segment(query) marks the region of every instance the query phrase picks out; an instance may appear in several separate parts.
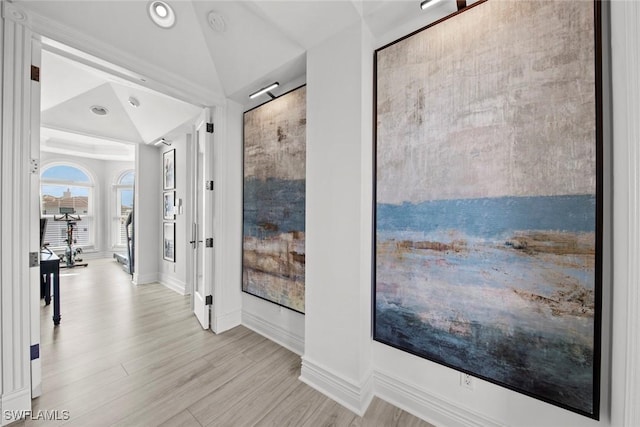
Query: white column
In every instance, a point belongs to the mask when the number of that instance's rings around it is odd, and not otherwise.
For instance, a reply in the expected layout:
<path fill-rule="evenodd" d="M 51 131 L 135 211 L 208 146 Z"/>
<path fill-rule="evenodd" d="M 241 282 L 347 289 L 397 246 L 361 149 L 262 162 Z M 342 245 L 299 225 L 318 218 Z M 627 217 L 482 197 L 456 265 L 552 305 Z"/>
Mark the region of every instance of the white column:
<path fill-rule="evenodd" d="M 31 188 L 30 166 L 31 148 L 31 87 L 30 76 L 31 54 L 31 32 L 24 25 L 27 19 L 24 14 L 12 8 L 10 4 L 3 2 L 0 42 L 2 62 L 1 66 L 2 80 L 1 124 L 2 140 L 0 147 L 0 252 L 0 324 L 1 330 L 0 377 L 2 414 L 0 424 L 4 425 L 14 421 L 5 411 L 27 410 L 31 408 L 30 346 L 31 340 L 30 317 L 30 275 L 38 278 L 37 267 L 29 268 L 29 251 L 37 248 L 31 248 L 33 239 L 28 237 L 33 230 L 30 226 Z"/>
<path fill-rule="evenodd" d="M 162 259 L 162 235 L 163 231 L 161 218 L 162 176 L 162 161 L 161 150 L 152 145 L 137 144 L 136 149 L 136 171 L 134 205 L 135 244 L 134 255 L 135 270 L 133 278 L 134 284 L 138 285 L 156 282 L 159 278 L 159 264 Z"/>
<path fill-rule="evenodd" d="M 242 105 L 228 99 L 224 106 L 219 106 L 213 109 L 214 127 L 214 179 L 215 183 L 214 200 L 214 248 L 215 252 L 214 291 L 214 316 L 212 320 L 212 328 L 214 332 L 221 333 L 241 324 L 241 299 L 242 207 Z"/>
<path fill-rule="evenodd" d="M 640 426 L 640 317 L 640 116 L 640 1 L 611 1 L 611 32 L 613 108 L 613 127 L 614 215 L 613 228 L 614 236 L 613 259 L 613 322 L 612 335 L 613 339 L 612 360 L 612 425 L 626 427 Z"/>
<path fill-rule="evenodd" d="M 306 281 L 305 351 L 300 379 L 359 414 L 365 411 L 372 397 L 370 324 L 371 318 L 371 285 L 370 276 L 371 254 L 371 149 L 372 45 L 370 32 L 361 22 L 307 52 L 307 100 Z"/>

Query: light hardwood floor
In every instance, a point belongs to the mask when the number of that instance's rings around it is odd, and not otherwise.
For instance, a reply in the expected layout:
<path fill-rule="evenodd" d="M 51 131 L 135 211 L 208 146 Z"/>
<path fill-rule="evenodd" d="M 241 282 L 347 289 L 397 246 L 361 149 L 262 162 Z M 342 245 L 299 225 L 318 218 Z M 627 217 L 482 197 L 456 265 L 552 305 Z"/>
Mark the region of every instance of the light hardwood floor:
<path fill-rule="evenodd" d="M 419 426 L 429 427 L 427 423 L 377 398 L 373 402 L 364 417 L 358 416 L 298 380 L 300 372 L 300 357 L 242 326 L 218 335 L 202 330 L 189 308 L 189 298 L 181 296 L 159 284 L 133 286 L 127 274 L 113 260 L 91 260 L 88 267 L 61 271 L 61 325 L 53 327 L 51 306 L 42 306 L 41 337 L 41 354 L 43 370 L 43 395 L 34 401 L 33 411 L 59 411 L 59 418 L 68 410 L 69 420 L 52 422 L 31 419 L 16 423 L 16 426 L 44 426 L 52 424 L 70 426 Z"/>

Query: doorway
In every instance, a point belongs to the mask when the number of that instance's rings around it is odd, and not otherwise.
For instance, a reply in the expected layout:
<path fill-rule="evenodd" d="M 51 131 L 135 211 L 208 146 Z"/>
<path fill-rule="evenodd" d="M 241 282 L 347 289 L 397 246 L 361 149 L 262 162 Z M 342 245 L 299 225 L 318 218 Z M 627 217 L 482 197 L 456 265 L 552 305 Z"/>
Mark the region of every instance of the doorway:
<path fill-rule="evenodd" d="M 103 265 L 106 260 L 116 264 L 117 259 L 126 258 L 123 274 L 133 273 L 129 279 L 136 285 L 160 283 L 182 295 L 190 295 L 193 287 L 189 273 L 192 254 L 188 251 L 191 225 L 191 197 L 190 158 L 192 151 L 194 125 L 203 109 L 141 86 L 87 64 L 86 58 L 79 62 L 75 56 L 76 52 L 58 44 L 44 42 L 41 55 L 40 172 L 40 216 L 49 219 L 44 239 L 49 245 L 49 249 L 61 258 L 63 269 L 61 275 L 62 320 L 58 328 L 64 328 L 64 276 L 73 277 L 80 264 Z M 174 184 L 167 186 L 163 179 L 164 157 L 167 152 L 173 152 Z M 69 222 L 55 220 L 64 214 L 63 210 L 76 218 L 72 242 L 67 239 Z M 164 256 L 163 247 L 169 237 L 166 228 L 172 229 L 173 256 Z M 136 238 L 133 248 L 128 248 L 132 234 Z M 53 324 L 43 322 L 41 326 L 54 328 Z M 37 314 L 30 321 L 40 324 Z M 41 376 L 34 372 L 32 377 L 37 381 Z M 95 304 L 95 301 L 86 301 L 81 304 Z"/>

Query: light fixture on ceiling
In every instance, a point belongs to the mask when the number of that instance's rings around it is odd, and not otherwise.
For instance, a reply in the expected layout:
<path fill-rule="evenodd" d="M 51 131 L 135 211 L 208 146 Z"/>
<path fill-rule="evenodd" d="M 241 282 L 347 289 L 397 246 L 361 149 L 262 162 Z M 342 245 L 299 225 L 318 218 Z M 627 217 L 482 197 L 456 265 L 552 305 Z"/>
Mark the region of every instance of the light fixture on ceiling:
<path fill-rule="evenodd" d="M 274 89 L 279 86 L 279 82 L 274 82 L 274 83 L 255 92 L 250 95 L 249 96 L 250 99 L 253 99 L 261 95 L 266 93 L 267 94 L 273 99 L 277 98 L 270 91 Z"/>
<path fill-rule="evenodd" d="M 97 115 L 102 116 L 103 116 L 107 115 L 109 111 L 108 110 L 106 107 L 98 105 L 95 105 L 90 107 L 90 111 Z"/>
<path fill-rule="evenodd" d="M 420 3 L 420 7 L 423 11 L 424 10 L 440 2 L 442 0 L 424 0 Z"/>
<path fill-rule="evenodd" d="M 171 146 L 171 143 L 167 141 L 164 137 L 161 138 L 152 144 L 155 146 L 158 146 L 163 144 L 167 146 Z"/>
<path fill-rule="evenodd" d="M 154 0 L 149 3 L 148 7 L 148 11 L 149 15 L 153 22 L 162 28 L 166 29 L 170 28 L 175 24 L 176 20 L 176 16 L 174 12 L 172 7 L 167 3 L 161 0 Z"/>
<path fill-rule="evenodd" d="M 131 95 L 128 99 L 128 103 L 133 107 L 136 108 L 140 106 L 140 103 L 138 99 L 132 96 Z"/>

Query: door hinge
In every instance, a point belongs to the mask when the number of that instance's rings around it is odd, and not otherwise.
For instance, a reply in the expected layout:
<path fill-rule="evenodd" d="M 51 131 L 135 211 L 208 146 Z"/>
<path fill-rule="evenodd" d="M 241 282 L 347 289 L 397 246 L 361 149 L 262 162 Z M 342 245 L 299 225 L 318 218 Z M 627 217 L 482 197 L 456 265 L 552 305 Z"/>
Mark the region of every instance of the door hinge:
<path fill-rule="evenodd" d="M 31 160 L 30 158 L 30 173 L 33 174 L 38 174 L 39 168 L 39 160 L 37 159 L 32 158 Z"/>
<path fill-rule="evenodd" d="M 40 68 L 36 66 L 32 65 L 31 66 L 31 80 L 33 81 L 40 82 Z"/>
<path fill-rule="evenodd" d="M 213 238 L 206 238 L 205 241 L 205 247 L 209 248 L 213 248 Z"/>
<path fill-rule="evenodd" d="M 213 133 L 214 131 L 214 124 L 212 123 L 207 123 L 206 126 L 206 132 L 209 133 Z"/>
<path fill-rule="evenodd" d="M 214 181 L 206 181 L 206 189 L 212 191 L 214 190 Z"/>
<path fill-rule="evenodd" d="M 213 301 L 212 295 L 207 295 L 205 298 L 205 305 L 212 305 Z"/>
<path fill-rule="evenodd" d="M 30 252 L 29 255 L 29 267 L 38 267 L 39 265 L 39 253 L 37 252 Z"/>
<path fill-rule="evenodd" d="M 30 360 L 34 360 L 39 359 L 40 354 L 39 351 L 39 344 L 35 344 L 30 346 Z"/>

